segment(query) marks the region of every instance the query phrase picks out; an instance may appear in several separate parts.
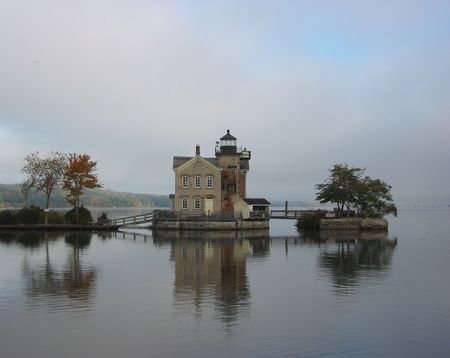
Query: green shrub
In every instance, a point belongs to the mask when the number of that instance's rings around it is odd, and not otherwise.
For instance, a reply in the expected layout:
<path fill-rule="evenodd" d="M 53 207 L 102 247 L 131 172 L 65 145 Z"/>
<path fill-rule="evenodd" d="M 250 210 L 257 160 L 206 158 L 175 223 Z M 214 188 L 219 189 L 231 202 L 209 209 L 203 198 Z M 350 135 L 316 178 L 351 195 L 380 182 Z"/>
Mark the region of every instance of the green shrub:
<path fill-rule="evenodd" d="M 79 219 L 78 224 L 86 225 L 87 224 L 92 224 L 93 222 L 92 216 L 89 210 L 82 206 L 78 209 L 79 211 Z M 67 212 L 66 213 L 64 217 L 65 223 L 72 224 L 77 224 L 76 211 L 75 207 Z"/>
<path fill-rule="evenodd" d="M 31 207 L 26 207 L 19 210 L 4 210 L 0 211 L 0 225 L 11 225 L 24 224 L 28 225 L 43 224 L 45 221 L 45 213 L 43 209 L 33 206 L 29 206 Z M 51 210 L 48 214 L 48 224 L 64 224 L 64 214 L 60 212 Z"/>
<path fill-rule="evenodd" d="M 308 230 L 315 229 L 319 229 L 320 227 L 320 219 L 325 217 L 325 212 L 318 211 L 316 212 L 310 212 L 302 213 L 302 215 L 298 218 L 297 225 L 298 228 Z"/>
<path fill-rule="evenodd" d="M 48 214 L 48 223 L 51 224 L 64 224 L 65 222 L 65 220 L 64 213 L 57 211 L 55 211 L 51 210 Z"/>
<path fill-rule="evenodd" d="M 104 211 L 97 219 L 97 220 L 96 224 L 103 225 L 109 224 L 108 223 L 109 220 L 106 213 Z"/>
<path fill-rule="evenodd" d="M 0 213 L 0 225 L 13 225 L 18 224 L 18 218 L 17 211 L 9 210 L 1 210 Z"/>
<path fill-rule="evenodd" d="M 21 209 L 17 212 L 18 218 L 18 222 L 21 224 L 26 224 L 30 225 L 37 224 L 43 224 L 45 219 L 45 214 L 43 209 L 32 205 L 33 206 L 27 207 L 25 207 Z"/>

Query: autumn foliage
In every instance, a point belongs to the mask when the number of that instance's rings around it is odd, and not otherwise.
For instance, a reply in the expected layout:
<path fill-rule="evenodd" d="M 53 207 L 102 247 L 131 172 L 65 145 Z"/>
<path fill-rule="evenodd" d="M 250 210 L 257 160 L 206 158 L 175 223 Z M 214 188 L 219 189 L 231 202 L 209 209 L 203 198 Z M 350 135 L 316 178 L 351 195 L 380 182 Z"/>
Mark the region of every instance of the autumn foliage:
<path fill-rule="evenodd" d="M 95 172 L 96 168 L 97 162 L 91 160 L 91 157 L 87 154 L 79 154 L 73 153 L 68 155 L 68 163 L 64 172 L 63 189 L 68 191 L 66 198 L 69 203 L 74 207 L 77 213 L 79 212 L 80 203 L 80 199 L 83 194 L 85 189 L 93 189 L 102 187 Z"/>

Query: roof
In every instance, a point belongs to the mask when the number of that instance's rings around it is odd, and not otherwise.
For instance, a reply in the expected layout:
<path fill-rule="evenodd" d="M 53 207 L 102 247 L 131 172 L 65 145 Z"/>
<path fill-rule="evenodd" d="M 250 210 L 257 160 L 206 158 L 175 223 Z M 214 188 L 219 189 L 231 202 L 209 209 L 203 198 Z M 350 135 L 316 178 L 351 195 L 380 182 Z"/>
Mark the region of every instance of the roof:
<path fill-rule="evenodd" d="M 248 204 L 251 205 L 270 205 L 270 202 L 263 198 L 243 198 L 242 200 Z"/>
<path fill-rule="evenodd" d="M 194 158 L 195 157 L 190 157 L 174 156 L 173 161 L 173 169 L 175 169 L 179 167 L 188 161 Z M 218 163 L 217 158 L 213 157 L 213 158 L 202 157 L 203 159 L 207 161 L 211 164 L 217 167 L 218 167 Z"/>
<path fill-rule="evenodd" d="M 176 169 L 188 161 L 194 158 L 195 157 L 174 156 L 173 159 L 173 169 Z M 205 160 L 217 167 L 219 167 L 217 158 L 213 157 L 207 158 L 209 157 L 201 157 Z M 249 170 L 249 161 L 247 160 L 240 160 L 240 169 L 245 170 Z"/>
<path fill-rule="evenodd" d="M 230 130 L 228 128 L 227 133 L 227 134 L 221 138 L 219 139 L 222 140 L 236 140 L 236 138 L 230 134 Z"/>

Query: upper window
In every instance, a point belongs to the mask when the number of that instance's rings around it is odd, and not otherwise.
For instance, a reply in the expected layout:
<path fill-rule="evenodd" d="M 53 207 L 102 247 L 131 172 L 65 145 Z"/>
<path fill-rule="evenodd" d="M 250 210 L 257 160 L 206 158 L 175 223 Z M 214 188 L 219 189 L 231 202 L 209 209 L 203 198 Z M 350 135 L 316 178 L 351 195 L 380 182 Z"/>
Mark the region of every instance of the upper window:
<path fill-rule="evenodd" d="M 200 176 L 196 176 L 194 182 L 194 188 L 201 188 L 201 178 Z"/>
<path fill-rule="evenodd" d="M 213 188 L 214 186 L 214 180 L 213 176 L 210 175 L 206 177 L 206 187 L 209 188 Z"/>
<path fill-rule="evenodd" d="M 188 177 L 186 176 L 182 176 L 182 188 L 188 188 Z"/>

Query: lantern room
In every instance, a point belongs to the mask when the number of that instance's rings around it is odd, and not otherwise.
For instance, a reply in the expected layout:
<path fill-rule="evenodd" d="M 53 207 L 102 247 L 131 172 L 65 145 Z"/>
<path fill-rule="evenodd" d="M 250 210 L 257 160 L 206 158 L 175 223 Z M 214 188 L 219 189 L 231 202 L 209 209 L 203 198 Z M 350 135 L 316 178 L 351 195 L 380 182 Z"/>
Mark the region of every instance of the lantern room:
<path fill-rule="evenodd" d="M 221 138 L 220 139 L 220 152 L 225 153 L 236 153 L 237 149 L 237 139 L 233 136 L 230 134 L 230 130 L 227 130 L 227 134 Z"/>

